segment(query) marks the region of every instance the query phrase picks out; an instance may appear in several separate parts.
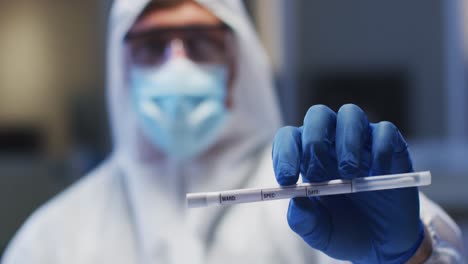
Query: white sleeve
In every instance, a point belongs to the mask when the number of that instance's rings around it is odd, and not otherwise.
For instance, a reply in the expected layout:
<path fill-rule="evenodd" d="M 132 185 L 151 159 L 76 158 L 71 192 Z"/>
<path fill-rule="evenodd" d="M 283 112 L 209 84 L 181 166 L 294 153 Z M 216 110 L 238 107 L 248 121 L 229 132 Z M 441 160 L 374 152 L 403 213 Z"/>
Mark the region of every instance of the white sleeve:
<path fill-rule="evenodd" d="M 454 221 L 437 205 L 427 198 L 424 194 L 420 193 L 421 218 L 427 229 L 431 238 L 433 250 L 431 256 L 426 262 L 430 264 L 440 263 L 455 264 L 465 263 L 464 258 L 464 249 L 460 230 Z"/>

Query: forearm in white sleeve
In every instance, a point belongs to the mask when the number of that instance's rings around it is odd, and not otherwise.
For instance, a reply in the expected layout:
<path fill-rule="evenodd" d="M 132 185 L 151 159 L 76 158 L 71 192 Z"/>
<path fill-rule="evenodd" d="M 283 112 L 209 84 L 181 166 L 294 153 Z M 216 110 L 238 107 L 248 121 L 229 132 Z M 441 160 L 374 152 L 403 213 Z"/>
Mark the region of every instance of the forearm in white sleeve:
<path fill-rule="evenodd" d="M 437 263 L 452 264 L 456 264 L 465 263 L 464 254 L 465 254 L 460 230 L 456 224 L 447 214 L 443 209 L 427 198 L 424 194 L 420 193 L 421 218 L 426 228 L 426 234 L 428 243 L 432 246 L 430 255 L 424 263 L 433 264 Z"/>

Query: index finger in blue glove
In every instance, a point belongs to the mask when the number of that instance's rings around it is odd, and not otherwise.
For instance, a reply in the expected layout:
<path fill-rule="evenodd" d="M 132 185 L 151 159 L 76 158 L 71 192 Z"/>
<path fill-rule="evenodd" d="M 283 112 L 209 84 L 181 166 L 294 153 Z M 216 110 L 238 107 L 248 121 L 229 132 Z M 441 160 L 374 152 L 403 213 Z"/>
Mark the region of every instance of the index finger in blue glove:
<path fill-rule="evenodd" d="M 302 157 L 301 148 L 301 129 L 296 127 L 283 127 L 276 134 L 273 144 L 272 152 L 273 166 L 276 179 L 279 185 L 285 186 L 286 185 L 292 185 L 297 183 L 299 177 L 301 157 Z"/>
<path fill-rule="evenodd" d="M 338 163 L 338 168 L 340 176 L 346 179 L 350 179 L 361 176 L 366 167 L 366 162 L 370 162 L 370 149 L 368 157 L 366 157 L 365 149 L 367 142 L 370 138 L 370 129 L 369 122 L 365 113 L 357 106 L 352 104 L 348 104 L 341 107 L 337 115 L 336 142 L 336 151 Z"/>
<path fill-rule="evenodd" d="M 337 175 L 337 168 L 335 150 L 334 144 L 335 140 L 336 120 L 336 113 L 325 105 L 315 105 L 310 108 L 305 116 L 302 134 L 302 148 L 303 154 L 301 171 L 305 182 L 317 182 L 334 179 Z"/>

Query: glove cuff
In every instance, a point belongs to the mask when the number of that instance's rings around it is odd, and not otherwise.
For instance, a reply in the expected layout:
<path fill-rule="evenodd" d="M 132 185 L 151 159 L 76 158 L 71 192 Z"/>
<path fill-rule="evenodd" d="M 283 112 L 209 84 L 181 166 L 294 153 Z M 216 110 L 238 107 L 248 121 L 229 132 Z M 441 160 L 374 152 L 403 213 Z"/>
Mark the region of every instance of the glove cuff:
<path fill-rule="evenodd" d="M 419 247 L 416 251 L 414 255 L 405 263 L 408 264 L 420 264 L 426 262 L 432 254 L 433 249 L 432 245 L 433 245 L 432 241 L 431 236 L 426 226 L 423 223 L 424 227 L 424 238 Z"/>

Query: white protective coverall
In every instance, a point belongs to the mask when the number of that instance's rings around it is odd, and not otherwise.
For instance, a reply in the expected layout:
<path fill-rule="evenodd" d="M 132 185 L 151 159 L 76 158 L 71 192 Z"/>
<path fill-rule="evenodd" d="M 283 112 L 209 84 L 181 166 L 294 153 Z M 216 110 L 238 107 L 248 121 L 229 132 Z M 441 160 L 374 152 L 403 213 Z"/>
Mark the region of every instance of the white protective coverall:
<path fill-rule="evenodd" d="M 271 160 L 271 145 L 274 134 L 281 124 L 279 108 L 275 99 L 271 74 L 266 56 L 240 2 L 236 0 L 202 0 L 198 1 L 234 29 L 238 47 L 238 59 L 237 76 L 234 86 L 234 104 L 229 122 L 215 144 L 192 161 L 178 164 L 169 160 L 149 143 L 142 134 L 130 102 L 126 73 L 124 36 L 150 0 L 116 0 L 111 15 L 108 54 L 108 95 L 114 142 L 114 153 L 98 168 L 34 213 L 12 241 L 4 256 L 2 264 L 33 263 L 55 264 L 94 263 L 175 263 L 341 263 L 309 247 L 289 229 L 286 218 L 287 201 L 187 210 L 184 201 L 186 192 L 209 191 L 276 185 Z M 421 200 L 422 218 L 433 234 L 437 233 L 441 243 L 434 241 L 437 251 L 437 257 L 452 258 L 451 262 L 456 263 L 457 252 L 461 252 L 459 230 L 443 211 L 422 196 Z"/>

